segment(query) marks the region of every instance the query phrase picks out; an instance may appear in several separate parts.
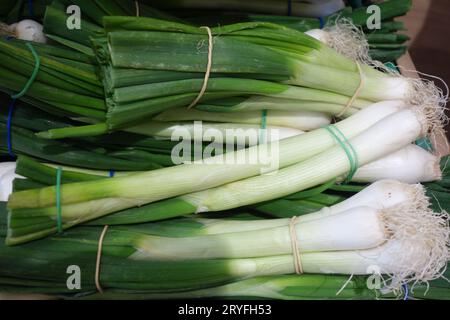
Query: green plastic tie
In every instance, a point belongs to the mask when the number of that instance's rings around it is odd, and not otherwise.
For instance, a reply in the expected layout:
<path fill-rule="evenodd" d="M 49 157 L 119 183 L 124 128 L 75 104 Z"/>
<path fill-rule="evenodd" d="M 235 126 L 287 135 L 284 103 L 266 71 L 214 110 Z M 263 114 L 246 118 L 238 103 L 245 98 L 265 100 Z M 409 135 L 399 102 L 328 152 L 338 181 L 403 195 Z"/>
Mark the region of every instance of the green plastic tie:
<path fill-rule="evenodd" d="M 35 60 L 35 63 L 33 71 L 30 78 L 29 78 L 27 82 L 23 88 L 20 92 L 16 94 L 11 96 L 12 99 L 16 99 L 20 98 L 27 93 L 27 92 L 33 83 L 37 76 L 40 66 L 40 58 L 34 48 L 30 43 L 26 43 L 26 45 L 30 50 Z"/>
<path fill-rule="evenodd" d="M 345 136 L 337 127 L 332 125 L 322 127 L 327 130 L 335 139 L 342 149 L 343 149 L 347 156 L 350 164 L 350 169 L 348 174 L 344 182 L 347 183 L 351 181 L 358 168 L 358 159 L 356 151 Z"/>
<path fill-rule="evenodd" d="M 63 232 L 62 219 L 61 197 L 61 186 L 62 168 L 58 166 L 56 174 L 56 198 L 57 218 L 57 227 L 58 233 L 62 233 Z"/>
<path fill-rule="evenodd" d="M 260 135 L 259 139 L 260 143 L 266 143 L 266 134 L 265 130 L 267 129 L 267 110 L 265 109 L 263 110 L 262 111 L 261 118 Z"/>

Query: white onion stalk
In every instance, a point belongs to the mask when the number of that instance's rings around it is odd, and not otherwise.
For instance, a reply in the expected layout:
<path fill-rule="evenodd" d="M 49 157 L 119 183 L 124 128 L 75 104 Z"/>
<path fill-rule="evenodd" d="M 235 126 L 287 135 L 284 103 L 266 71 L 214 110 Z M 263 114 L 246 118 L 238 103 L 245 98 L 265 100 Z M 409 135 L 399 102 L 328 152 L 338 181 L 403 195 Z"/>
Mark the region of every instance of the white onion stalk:
<path fill-rule="evenodd" d="M 352 179 L 355 182 L 371 182 L 383 179 L 395 179 L 407 183 L 429 182 L 439 180 L 443 177 L 440 167 L 440 158 L 436 156 L 416 145 L 412 144 L 387 156 L 365 165 L 359 168 Z"/>
<path fill-rule="evenodd" d="M 261 174 L 262 165 L 228 163 L 222 155 L 207 159 L 223 159 L 221 164 L 207 164 L 196 162 L 192 164 L 160 169 L 128 176 L 87 182 L 64 184 L 61 189 L 62 214 L 65 228 L 121 210 L 177 196 L 180 201 L 198 212 L 215 211 L 243 206 L 278 198 L 324 183 L 347 173 L 350 167 L 349 161 L 343 149 L 335 144 L 335 139 L 324 129 L 318 129 L 292 138 L 284 139 L 279 142 L 280 165 L 283 169 L 267 174 Z M 400 110 L 382 119 L 355 137 L 349 140 L 356 152 L 360 166 L 400 149 L 428 132 L 431 125 L 438 126 L 441 121 L 435 117 L 435 111 L 422 108 Z M 54 218 L 56 198 L 54 186 L 45 188 L 15 192 L 10 196 L 8 204 L 11 220 L 30 213 L 50 219 Z M 342 128 L 349 124 L 348 120 L 353 119 L 351 129 L 355 130 L 362 125 L 366 125 L 367 112 L 375 112 L 371 108 L 367 108 L 338 124 Z M 53 229 L 48 228 L 43 232 L 14 237 L 11 231 L 7 240 L 7 244 L 17 244 L 27 240 L 53 233 Z M 234 156 L 242 151 L 249 152 L 254 147 L 230 153 Z M 362 116 L 363 122 L 355 122 L 357 116 Z M 328 150 L 321 149 L 328 143 Z M 159 188 L 147 188 L 155 185 Z"/>
<path fill-rule="evenodd" d="M 42 43 L 46 43 L 47 39 L 44 34 L 43 30 L 43 26 L 39 23 L 33 20 L 26 19 L 16 23 L 12 24 L 9 26 L 2 24 L 0 26 L 1 32 L 14 37 L 22 40 L 35 42 Z"/>
<path fill-rule="evenodd" d="M 427 230 L 423 237 L 429 234 L 441 234 L 445 229 L 439 221 L 444 215 L 434 213 L 429 207 L 429 200 L 422 194 L 412 201 L 403 201 L 388 208 L 379 209 L 366 206 L 358 206 L 361 201 L 361 197 L 353 204 L 351 197 L 344 206 L 331 208 L 299 217 L 295 227 L 295 233 L 298 243 L 300 252 L 306 252 L 367 249 L 379 246 L 387 241 L 416 237 Z M 221 232 L 226 227 L 228 232 L 181 238 L 173 238 L 154 236 L 142 236 L 135 243 L 137 251 L 132 257 L 138 259 L 166 259 L 173 260 L 223 258 L 240 258 L 287 254 L 292 251 L 292 242 L 287 221 L 291 219 L 274 219 L 266 222 L 250 221 L 230 221 L 221 226 Z M 243 230 L 243 225 L 259 229 Z M 350 208 L 343 211 L 339 210 L 346 206 Z M 450 230 L 443 234 L 448 237 Z M 222 224 L 217 222 L 215 229 Z M 205 231 L 211 227 L 206 224 Z M 415 187 L 411 187 L 418 193 Z M 366 191 L 365 196 L 370 195 Z"/>
<path fill-rule="evenodd" d="M 431 81 L 420 79 L 414 79 L 405 77 L 378 61 L 373 60 L 369 54 L 369 44 L 362 30 L 354 25 L 351 20 L 344 18 L 338 18 L 332 25 L 328 25 L 322 30 L 315 29 L 305 32 L 310 36 L 320 41 L 349 59 L 351 61 L 358 61 L 361 68 L 364 82 L 363 88 L 360 92 L 359 97 L 363 96 L 372 100 L 378 94 L 385 99 L 404 99 L 405 102 L 417 105 L 429 105 L 444 108 L 448 98 L 448 94 L 444 95 L 442 91 Z M 376 80 L 375 69 L 383 70 L 386 78 L 378 80 L 384 85 L 377 87 Z M 356 86 L 361 77 L 354 78 L 348 75 L 348 81 L 355 81 Z M 361 94 L 367 86 L 370 92 L 366 94 Z M 333 78 L 330 72 L 329 79 Z M 373 75 L 374 79 L 370 79 Z"/>
<path fill-rule="evenodd" d="M 325 274 L 366 275 L 373 275 L 375 271 L 380 273 L 382 289 L 399 289 L 402 284 L 413 283 L 425 283 L 442 277 L 449 256 L 448 249 L 442 241 L 441 237 L 436 240 L 434 236 L 401 240 L 393 240 L 375 248 L 360 250 L 319 252 L 300 253 L 300 259 L 302 267 L 304 273 Z M 238 278 L 246 278 L 260 276 L 295 274 L 294 258 L 291 254 L 254 258 L 248 258 L 221 260 L 225 262 L 224 267 L 226 274 Z"/>
<path fill-rule="evenodd" d="M 261 111 L 224 112 L 208 112 L 196 109 L 176 108 L 161 113 L 152 119 L 159 121 L 202 121 L 221 122 L 232 123 L 255 124 L 261 124 L 262 120 L 262 115 Z M 309 131 L 330 124 L 331 120 L 331 116 L 325 113 L 310 111 L 294 111 L 272 110 L 267 110 L 266 121 L 266 125 L 271 126 L 288 127 L 304 131 Z"/>
<path fill-rule="evenodd" d="M 309 188 L 332 179 L 337 176 L 341 176 L 341 172 L 347 172 L 350 168 L 349 161 L 343 149 L 339 145 L 306 160 L 267 175 L 261 175 L 227 184 L 222 186 L 190 194 L 182 197 L 186 201 L 196 206 L 198 212 L 219 211 L 283 197 L 295 192 Z M 368 163 L 401 149 L 426 133 L 429 127 L 429 120 L 422 109 L 409 109 L 400 111 L 380 121 L 356 137 L 349 140 L 355 150 L 360 166 Z M 397 125 L 402 122 L 402 126 Z"/>
<path fill-rule="evenodd" d="M 292 250 L 292 242 L 288 226 L 283 226 L 249 231 L 180 238 L 173 238 L 154 236 L 143 236 L 135 242 L 137 250 L 130 258 L 140 260 L 152 259 L 159 260 L 165 259 L 170 260 L 203 259 L 232 258 L 242 258 L 289 254 Z M 382 244 L 391 237 L 395 237 L 395 232 L 391 235 L 392 230 L 411 226 L 407 223 L 399 226 L 395 224 L 397 219 L 403 223 L 403 219 L 414 219 L 407 210 L 403 211 L 398 208 L 379 210 L 368 207 L 357 207 L 347 211 L 317 219 L 305 220 L 300 219 L 295 226 L 295 234 L 298 240 L 299 251 L 304 253 L 309 252 L 347 250 L 359 250 L 376 247 Z M 392 220 L 396 227 L 390 226 Z M 390 219 L 392 215 L 397 218 Z M 416 228 L 421 227 L 417 223 Z M 401 233 L 406 232 L 402 228 Z M 400 214 L 403 218 L 399 219 Z"/>
<path fill-rule="evenodd" d="M 16 163 L 14 162 L 2 162 L 4 163 L 0 163 L 0 201 L 7 201 L 9 196 L 12 192 L 13 188 L 13 183 L 14 179 L 19 178 L 24 178 L 19 175 L 15 174 L 16 167 Z"/>
<path fill-rule="evenodd" d="M 299 135 L 305 132 L 294 128 L 274 126 L 272 125 L 267 126 L 263 131 L 260 124 L 229 123 L 209 122 L 203 122 L 199 121 L 191 122 L 172 122 L 148 121 L 143 124 L 126 129 L 129 132 L 141 134 L 163 139 L 171 139 L 177 141 L 182 137 L 186 140 L 212 142 L 220 144 L 235 144 L 238 146 L 254 146 L 261 143 L 260 138 L 264 137 L 266 142 L 272 142 Z"/>
<path fill-rule="evenodd" d="M 160 176 L 166 183 L 169 174 L 173 177 L 185 177 L 177 179 L 187 182 L 192 181 L 189 176 L 199 174 L 202 186 L 206 188 L 232 181 L 260 174 L 262 168 L 266 167 L 265 163 L 242 165 L 235 164 L 207 165 L 196 162 L 193 164 L 183 165 L 136 174 L 135 176 L 142 178 L 147 175 L 153 179 Z M 317 129 L 304 134 L 281 140 L 278 145 L 280 155 L 279 164 L 281 168 L 297 163 L 332 147 L 336 145 L 335 139 L 325 129 Z M 346 137 L 350 138 L 355 136 L 378 121 L 403 109 L 405 106 L 402 101 L 385 101 L 376 103 L 345 119 L 336 124 L 339 129 Z M 252 147 L 247 149 L 233 152 L 236 157 L 253 157 L 258 159 L 259 147 Z M 188 191 L 181 181 L 174 185 L 165 183 L 167 187 L 175 187 L 183 193 Z M 215 160 L 220 163 L 226 163 L 223 155 L 217 155 L 208 160 Z M 118 198 L 114 206 L 117 209 L 112 211 L 120 210 L 119 205 L 122 199 Z M 15 207 L 14 193 L 9 202 L 11 208 Z M 123 178 L 119 177 L 106 183 L 116 184 Z M 63 187 L 67 189 L 78 184 L 69 184 Z M 161 194 L 168 196 L 167 190 L 161 190 Z M 130 197 L 126 201 L 129 205 L 133 205 Z M 64 211 L 68 213 L 71 209 L 67 206 Z M 23 207 L 24 203 L 20 200 L 19 207 Z M 141 204 L 145 203 L 145 198 L 138 202 Z M 105 208 L 105 203 L 101 204 L 99 202 L 100 207 Z M 91 202 L 93 210 L 96 210 L 94 203 Z M 27 193 L 26 191 L 17 193 L 16 195 Z M 196 177 L 197 183 L 200 183 Z"/>
<path fill-rule="evenodd" d="M 378 210 L 384 210 L 403 205 L 407 205 L 422 211 L 427 211 L 429 206 L 429 201 L 424 188 L 421 184 L 407 184 L 394 180 L 380 180 L 363 189 L 363 190 L 341 202 L 329 207 L 325 207 L 316 212 L 298 217 L 299 221 L 304 222 L 323 218 L 332 215 L 348 211 L 358 207 L 369 207 Z M 288 225 L 290 221 L 289 217 L 282 219 L 276 219 L 252 221 L 240 221 L 209 219 L 198 219 L 205 227 L 203 232 L 206 234 L 214 234 L 255 230 L 284 226 Z"/>
<path fill-rule="evenodd" d="M 429 281 L 441 276 L 450 256 L 449 248 L 450 232 L 448 224 L 448 215 L 435 213 L 430 210 L 408 204 L 402 204 L 389 209 L 379 210 L 367 207 L 359 207 L 320 219 L 297 222 L 295 229 L 303 271 L 309 273 L 370 274 L 376 266 L 380 273 L 390 275 L 392 287 L 410 281 Z M 271 274 L 275 269 L 279 274 L 294 273 L 293 264 L 291 235 L 287 226 L 275 228 L 213 235 L 178 238 L 157 237 L 144 235 L 137 238 L 134 242 L 135 252 L 128 258 L 138 260 L 180 260 L 222 258 L 243 260 L 233 260 L 232 264 L 240 270 L 240 263 L 257 262 L 248 258 L 267 259 L 265 271 Z"/>
<path fill-rule="evenodd" d="M 305 32 L 304 33 L 322 42 L 323 43 L 328 45 L 330 42 L 330 34 L 326 31 L 322 29 L 312 29 Z"/>

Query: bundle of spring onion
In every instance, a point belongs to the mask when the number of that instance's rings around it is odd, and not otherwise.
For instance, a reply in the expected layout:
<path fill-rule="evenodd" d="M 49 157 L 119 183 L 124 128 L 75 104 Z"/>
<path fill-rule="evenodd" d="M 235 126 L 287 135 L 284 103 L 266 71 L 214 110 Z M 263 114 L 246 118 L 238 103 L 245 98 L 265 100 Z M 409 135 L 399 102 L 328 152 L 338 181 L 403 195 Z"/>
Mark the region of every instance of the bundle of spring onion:
<path fill-rule="evenodd" d="M 14 95 L 23 91 L 33 73 L 37 76 L 27 89 L 21 100 L 54 114 L 76 117 L 86 117 L 100 121 L 104 119 L 106 109 L 102 84 L 97 78 L 95 68 L 90 58 L 83 54 L 71 50 L 34 42 L 32 43 L 14 39 L 0 38 L 0 68 L 2 76 L 0 80 L 0 90 L 10 95 Z"/>
<path fill-rule="evenodd" d="M 387 181 L 377 183 L 388 187 L 384 190 L 376 187 L 359 194 L 337 205 L 302 217 L 294 225 L 287 219 L 233 221 L 217 219 L 189 218 L 170 220 L 166 222 L 109 228 L 102 245 L 102 266 L 99 281 L 102 287 L 113 294 L 130 293 L 138 290 L 145 297 L 182 297 L 180 290 L 199 290 L 195 296 L 220 296 L 221 290 L 212 288 L 232 282 L 258 276 L 271 276 L 294 273 L 294 266 L 289 229 L 293 226 L 298 242 L 303 273 L 332 273 L 362 275 L 370 273 L 368 267 L 376 265 L 386 281 L 387 288 L 398 289 L 401 284 L 426 282 L 440 277 L 449 257 L 448 245 L 449 233 L 447 215 L 430 212 L 422 186 L 404 185 Z M 90 294 L 96 291 L 94 283 L 95 259 L 101 228 L 84 226 L 72 229 L 61 236 L 56 236 L 11 248 L 0 244 L 0 286 L 2 290 L 57 294 Z M 68 265 L 75 264 L 83 271 L 81 290 L 69 291 L 66 285 Z M 309 280 L 322 278 L 308 277 L 291 283 L 307 284 Z M 337 277 L 330 290 L 338 283 L 345 284 L 341 277 Z M 1 231 L 5 235 L 4 215 L 0 215 L 3 220 Z M 306 293 L 301 288 L 295 295 L 302 296 Z M 238 282 L 226 286 L 239 287 Z M 237 290 L 234 295 L 239 295 L 243 291 Z M 352 296 L 351 285 L 347 292 Z"/>
<path fill-rule="evenodd" d="M 263 162 L 239 164 L 224 161 L 225 157 L 247 156 L 258 153 L 260 146 L 253 147 L 212 157 L 206 162 L 202 161 L 120 177 L 95 181 L 72 183 L 38 189 L 16 192 L 11 195 L 8 205 L 9 209 L 9 229 L 7 243 L 18 244 L 49 235 L 56 231 L 55 214 L 59 209 L 61 222 L 64 229 L 122 210 L 140 206 L 161 200 L 168 199 L 173 206 L 196 212 L 202 212 L 224 210 L 275 199 L 318 185 L 346 174 L 353 168 L 346 153 L 326 129 L 320 128 L 304 134 L 281 140 L 277 146 L 276 154 L 280 169 L 269 174 L 260 175 L 265 168 L 268 173 L 278 167 L 266 168 Z M 354 151 L 353 156 L 361 166 L 401 149 L 441 124 L 434 108 L 403 108 L 403 104 L 382 102 L 364 109 L 336 125 L 348 139 Z M 164 203 L 158 212 L 153 216 L 154 220 L 176 216 Z M 270 147 L 274 143 L 269 143 L 261 146 Z M 157 184 L 158 188 L 147 188 Z"/>
<path fill-rule="evenodd" d="M 279 15 L 274 15 L 273 11 L 270 15 L 266 15 L 256 14 L 257 11 L 248 11 L 251 13 L 240 12 L 196 11 L 177 10 L 172 10 L 171 13 L 187 21 L 200 25 L 221 25 L 246 21 L 262 21 L 275 23 L 304 32 L 325 27 L 325 30 L 331 32 L 331 37 L 336 37 L 335 43 L 343 37 L 342 30 L 332 30 L 337 19 L 347 19 L 364 31 L 366 39 L 369 44 L 370 50 L 370 55 L 373 59 L 385 62 L 390 61 L 394 61 L 400 57 L 406 50 L 406 45 L 404 44 L 409 38 L 405 35 L 396 32 L 404 29 L 403 22 L 393 21 L 393 18 L 405 15 L 411 8 L 411 0 L 388 0 L 376 4 L 380 9 L 381 23 L 378 29 L 368 29 L 367 24 L 373 12 L 367 11 L 367 7 L 361 7 L 354 9 L 347 7 L 339 12 L 320 16 L 321 19 Z"/>
<path fill-rule="evenodd" d="M 197 97 L 203 86 L 209 49 L 213 51 L 212 56 L 211 74 L 198 108 L 210 111 L 219 111 L 275 109 L 282 110 L 310 110 L 347 116 L 375 101 L 398 99 L 407 101 L 418 94 L 410 80 L 394 75 L 383 73 L 361 63 L 361 71 L 356 64 L 315 39 L 295 30 L 269 23 L 245 23 L 220 27 L 212 29 L 213 44 L 207 46 L 208 37 L 205 30 L 179 23 L 147 18 L 117 17 L 104 17 L 104 25 L 107 37 L 97 37 L 94 42 L 98 58 L 102 64 L 102 73 L 106 94 L 107 111 L 106 122 L 78 128 L 55 130 L 47 133 L 46 137 L 55 138 L 100 134 L 136 125 L 169 108 L 185 107 Z M 352 105 L 347 106 L 357 89 L 358 95 Z"/>
<path fill-rule="evenodd" d="M 395 179 L 409 183 L 413 183 L 440 180 L 442 175 L 439 165 L 439 159 L 430 153 L 415 145 L 408 146 L 386 157 L 361 167 L 355 173 L 353 181 L 371 182 L 386 178 Z M 327 191 L 338 191 L 342 190 L 359 191 L 362 187 L 357 185 L 353 187 L 336 185 L 334 180 L 323 185 L 313 189 L 289 195 L 283 198 L 252 205 L 251 208 L 268 216 L 285 217 L 313 212 L 323 207 L 332 205 L 343 200 L 342 195 L 331 194 Z M 186 196 L 164 200 L 139 207 L 117 212 L 101 219 L 91 222 L 95 224 L 120 224 L 139 223 L 157 220 L 165 218 L 195 213 L 197 208 L 185 200 Z M 12 175 L 16 173 L 27 180 L 18 179 L 14 180 L 14 190 L 19 191 L 36 188 L 55 185 L 57 173 L 56 166 L 48 163 L 40 163 L 28 157 L 20 156 L 16 166 L 5 165 Z M 109 177 L 109 172 L 86 170 L 65 166 L 61 179 L 63 183 L 97 180 Z M 442 199 L 443 208 L 450 209 L 446 198 L 449 191 L 444 189 L 438 194 L 438 198 L 433 194 L 432 200 Z M 447 173 L 445 165 L 447 160 L 442 160 L 442 165 L 444 177 L 443 182 L 437 181 L 436 184 L 445 183 Z M 5 190 L 12 190 L 12 181 L 6 181 Z M 116 177 L 127 175 L 127 172 L 115 172 Z"/>

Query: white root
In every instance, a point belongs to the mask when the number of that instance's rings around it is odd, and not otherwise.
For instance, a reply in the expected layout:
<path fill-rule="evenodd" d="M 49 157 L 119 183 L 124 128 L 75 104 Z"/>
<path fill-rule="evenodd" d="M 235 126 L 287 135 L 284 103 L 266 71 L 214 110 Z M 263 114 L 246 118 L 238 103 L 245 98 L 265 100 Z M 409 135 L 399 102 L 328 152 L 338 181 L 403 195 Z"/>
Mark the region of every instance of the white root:
<path fill-rule="evenodd" d="M 450 244 L 449 216 L 446 212 L 438 213 L 433 212 L 429 207 L 429 202 L 425 201 L 417 206 L 411 206 L 407 204 L 402 204 L 392 208 L 383 211 L 384 224 L 391 238 L 387 242 L 400 243 L 400 249 L 397 245 L 387 248 L 388 253 L 392 254 L 392 262 L 395 266 L 385 268 L 396 272 L 389 273 L 391 278 L 391 282 L 389 286 L 396 288 L 407 282 L 413 282 L 413 286 L 419 283 L 424 283 L 442 277 L 450 256 L 449 248 Z"/>
<path fill-rule="evenodd" d="M 307 272 L 354 274 L 372 274 L 377 271 L 383 279 L 384 286 L 383 290 L 390 291 L 398 290 L 404 284 L 412 284 L 412 288 L 418 284 L 425 283 L 443 277 L 450 255 L 450 233 L 448 216 L 447 212 L 437 213 L 428 208 L 428 201 L 424 199 L 423 203 L 417 202 L 413 205 L 406 203 L 381 211 L 381 218 L 385 231 L 386 238 L 384 243 L 376 247 L 361 250 L 345 251 L 306 253 L 302 255 L 302 261 L 304 261 Z"/>
<path fill-rule="evenodd" d="M 450 257 L 450 238 L 449 217 L 447 212 L 436 213 L 430 207 L 429 199 L 422 194 L 417 188 L 419 195 L 413 203 L 401 203 L 395 206 L 382 210 L 382 216 L 383 224 L 386 229 L 387 238 L 379 259 L 382 272 L 388 274 L 390 278 L 389 288 L 397 288 L 406 283 L 410 282 L 414 284 L 423 283 L 442 277 Z"/>
<path fill-rule="evenodd" d="M 369 45 L 362 30 L 354 25 L 351 20 L 344 18 L 339 18 L 331 25 L 327 25 L 323 30 L 328 33 L 328 38 L 326 44 L 330 47 L 351 60 L 362 62 L 366 62 L 370 60 L 369 55 Z"/>
<path fill-rule="evenodd" d="M 440 81 L 448 91 L 444 93 L 433 81 L 421 78 L 414 79 L 405 77 L 398 71 L 388 67 L 379 61 L 373 60 L 369 55 L 369 46 L 362 30 L 354 25 L 349 19 L 343 18 L 337 18 L 333 24 L 325 27 L 324 30 L 314 30 L 307 33 L 317 39 L 322 41 L 341 54 L 350 59 L 365 64 L 389 74 L 393 78 L 385 80 L 392 82 L 392 88 L 399 86 L 399 90 L 404 90 L 406 85 L 408 93 L 405 98 L 406 103 L 413 106 L 420 106 L 429 110 L 430 114 L 435 113 L 432 117 L 439 120 L 433 122 L 429 129 L 428 133 L 432 139 L 435 137 L 443 134 L 443 124 L 447 123 L 448 119 L 445 113 L 446 109 L 445 106 L 448 100 L 449 94 L 448 86 L 441 78 L 415 71 L 419 75 L 423 75 Z M 398 80 L 407 78 L 407 83 Z M 403 68 L 399 67 L 400 71 Z"/>

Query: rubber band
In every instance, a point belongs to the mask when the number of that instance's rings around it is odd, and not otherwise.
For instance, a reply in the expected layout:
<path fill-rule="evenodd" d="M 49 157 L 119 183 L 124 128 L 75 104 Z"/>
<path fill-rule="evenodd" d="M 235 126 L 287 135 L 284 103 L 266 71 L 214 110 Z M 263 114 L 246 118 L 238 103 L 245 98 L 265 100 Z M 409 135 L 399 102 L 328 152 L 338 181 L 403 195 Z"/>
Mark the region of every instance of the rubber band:
<path fill-rule="evenodd" d="M 292 15 L 292 0 L 288 0 L 288 4 L 287 2 L 288 6 L 287 11 L 287 15 L 290 16 Z"/>
<path fill-rule="evenodd" d="M 113 178 L 115 174 L 115 170 L 111 169 L 109 172 L 109 177 L 112 178 Z"/>
<path fill-rule="evenodd" d="M 195 106 L 200 100 L 203 96 L 206 90 L 211 70 L 212 64 L 213 43 L 213 39 L 211 30 L 208 26 L 204 26 L 199 27 L 202 29 L 206 29 L 208 34 L 208 59 L 207 66 L 204 78 L 202 87 L 198 95 L 194 101 L 186 108 L 189 109 Z"/>
<path fill-rule="evenodd" d="M 398 70 L 395 64 L 391 62 L 387 62 L 383 64 L 385 65 L 385 66 L 391 70 L 395 71 L 399 71 Z"/>
<path fill-rule="evenodd" d="M 344 182 L 347 183 L 351 181 L 358 168 L 358 159 L 356 151 L 342 132 L 334 125 L 330 125 L 322 127 L 327 130 L 335 139 L 339 145 L 344 151 L 347 156 L 350 165 L 350 169 L 348 174 Z"/>
<path fill-rule="evenodd" d="M 259 139 L 260 143 L 266 143 L 266 132 L 265 132 L 267 128 L 267 112 L 268 112 L 265 108 L 263 111 L 262 109 L 261 120 L 260 131 L 260 135 Z"/>
<path fill-rule="evenodd" d="M 418 146 L 430 152 L 431 152 L 435 151 L 432 149 L 434 149 L 432 144 L 428 138 L 421 138 L 417 140 L 416 139 L 415 144 Z"/>
<path fill-rule="evenodd" d="M 291 242 L 292 250 L 294 261 L 294 265 L 296 274 L 303 274 L 303 269 L 302 267 L 300 254 L 298 244 L 298 238 L 296 232 L 295 226 L 298 221 L 298 216 L 294 216 L 290 219 L 289 226 L 289 230 Z"/>
<path fill-rule="evenodd" d="M 403 300 L 408 300 L 409 296 L 409 289 L 407 284 L 403 284 L 404 294 L 405 292 Z"/>
<path fill-rule="evenodd" d="M 95 284 L 97 289 L 99 293 L 103 294 L 103 289 L 100 283 L 100 276 L 101 258 L 103 243 L 104 238 L 109 226 L 105 225 L 100 236 L 98 243 L 98 247 L 96 260 L 95 271 Z"/>
<path fill-rule="evenodd" d="M 30 50 L 35 60 L 35 65 L 32 74 L 23 88 L 20 92 L 16 94 L 11 96 L 12 99 L 17 99 L 21 97 L 26 94 L 32 84 L 37 76 L 40 66 L 40 58 L 34 48 L 30 43 L 26 43 L 26 45 Z"/>
<path fill-rule="evenodd" d="M 7 128 L 7 142 L 8 154 L 12 157 L 16 156 L 15 155 L 13 151 L 12 144 L 12 119 L 14 111 L 15 104 L 16 100 L 14 99 L 12 99 L 9 105 L 8 109 Z"/>
<path fill-rule="evenodd" d="M 56 203 L 57 217 L 56 215 L 57 221 L 57 229 L 58 233 L 62 233 L 63 231 L 62 217 L 61 196 L 61 188 L 62 168 L 58 166 L 56 173 L 56 187 L 55 185 L 56 191 Z"/>
<path fill-rule="evenodd" d="M 140 17 L 140 10 L 139 1 L 135 1 L 136 17 Z"/>
<path fill-rule="evenodd" d="M 320 25 L 320 29 L 323 29 L 325 25 L 325 22 L 323 17 L 318 17 L 318 18 Z"/>
<path fill-rule="evenodd" d="M 359 77 L 360 79 L 359 84 L 353 95 L 347 104 L 339 114 L 337 114 L 337 117 L 340 117 L 351 107 L 358 96 L 360 92 L 364 85 L 364 75 L 362 71 L 362 69 L 359 62 L 357 61 L 355 62 L 359 72 Z"/>
<path fill-rule="evenodd" d="M 32 17 L 34 17 L 34 11 L 33 4 L 33 0 L 28 0 L 28 7 L 29 15 Z"/>

